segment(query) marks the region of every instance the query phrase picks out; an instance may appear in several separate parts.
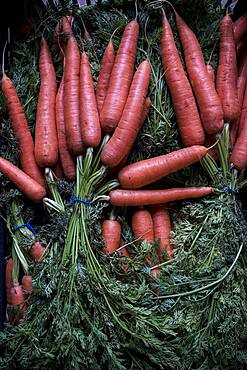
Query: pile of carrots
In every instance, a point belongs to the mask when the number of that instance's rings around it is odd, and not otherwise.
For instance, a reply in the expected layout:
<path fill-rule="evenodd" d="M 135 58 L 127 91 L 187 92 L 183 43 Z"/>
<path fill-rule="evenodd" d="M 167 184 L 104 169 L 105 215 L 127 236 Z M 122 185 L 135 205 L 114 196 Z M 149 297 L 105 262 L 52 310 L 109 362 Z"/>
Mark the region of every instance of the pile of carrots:
<path fill-rule="evenodd" d="M 41 38 L 39 59 L 40 87 L 36 115 L 35 138 L 31 135 L 26 117 L 13 83 L 3 69 L 2 90 L 6 100 L 14 134 L 19 144 L 21 169 L 0 157 L 0 171 L 6 176 L 32 201 L 39 202 L 46 198 L 47 190 L 45 179 L 45 169 L 51 169 L 71 183 L 76 180 L 76 157 L 83 156 L 88 148 L 98 149 L 104 138 L 106 143 L 100 153 L 100 157 L 104 170 L 110 169 L 112 173 L 117 174 L 120 188 L 111 191 L 108 196 L 110 204 L 117 207 L 136 207 L 132 213 L 131 224 L 134 237 L 139 242 L 144 240 L 151 244 L 158 240 L 157 254 L 160 264 L 167 258 L 174 258 L 173 246 L 170 240 L 172 225 L 169 214 L 169 203 L 180 200 L 203 197 L 213 192 L 213 187 L 190 187 L 157 190 L 143 187 L 153 184 L 164 177 L 202 160 L 211 151 L 211 147 L 206 147 L 208 142 L 216 142 L 225 124 L 230 124 L 231 138 L 231 163 L 237 170 L 244 170 L 247 165 L 247 87 L 246 83 L 247 59 L 246 46 L 247 16 L 245 15 L 234 24 L 228 14 L 223 18 L 220 25 L 219 63 L 215 78 L 214 71 L 210 65 L 206 65 L 200 45 L 194 33 L 174 9 L 178 32 L 185 59 L 186 71 L 181 61 L 170 25 L 165 12 L 163 12 L 163 30 L 161 38 L 161 59 L 164 70 L 164 77 L 169 89 L 175 113 L 177 125 L 184 148 L 167 154 L 126 165 L 127 159 L 151 107 L 152 103 L 148 95 L 151 73 L 150 62 L 145 60 L 135 69 L 139 27 L 137 17 L 126 25 L 116 54 L 111 37 L 104 53 L 95 90 L 89 58 L 85 50 L 80 51 L 73 29 L 73 17 L 63 17 L 56 29 L 58 45 L 63 59 L 63 74 L 58 89 L 56 83 L 56 74 L 49 48 L 45 38 Z M 102 236 L 105 244 L 104 253 L 112 253 L 118 250 L 125 256 L 129 256 L 129 252 L 121 240 L 121 225 L 113 214 L 102 223 Z M 14 299 L 7 294 L 9 305 L 20 305 L 25 301 L 23 293 L 17 295 L 17 289 L 25 289 L 25 283 L 22 278 L 22 286 L 14 286 L 11 275 L 11 259 L 8 259 L 6 274 L 6 285 L 7 293 L 13 291 L 19 298 Z M 148 255 L 145 262 L 152 265 L 152 256 Z M 154 265 L 152 271 L 155 278 L 159 270 Z M 30 294 L 31 290 L 30 285 L 25 294 Z"/>

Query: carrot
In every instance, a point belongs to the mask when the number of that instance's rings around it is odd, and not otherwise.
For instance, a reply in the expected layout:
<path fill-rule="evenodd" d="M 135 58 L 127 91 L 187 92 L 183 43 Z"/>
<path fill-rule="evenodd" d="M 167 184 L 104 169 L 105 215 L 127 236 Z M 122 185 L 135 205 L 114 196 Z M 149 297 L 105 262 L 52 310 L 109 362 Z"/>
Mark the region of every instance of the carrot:
<path fill-rule="evenodd" d="M 63 34 L 64 32 L 67 37 L 69 37 L 72 33 L 72 24 L 74 17 L 72 16 L 63 16 L 62 19 L 62 28 Z"/>
<path fill-rule="evenodd" d="M 247 13 L 246 13 L 240 17 L 234 24 L 233 22 L 233 27 L 234 39 L 236 43 L 239 42 L 242 37 L 247 30 Z"/>
<path fill-rule="evenodd" d="M 34 243 L 29 251 L 29 253 L 31 257 L 34 261 L 38 261 L 42 260 L 43 257 L 46 251 L 46 245 L 38 241 Z"/>
<path fill-rule="evenodd" d="M 101 64 L 96 90 L 96 96 L 98 111 L 100 113 L 102 109 L 105 98 L 107 94 L 110 79 L 111 73 L 115 58 L 115 53 L 113 44 L 111 38 L 105 50 Z"/>
<path fill-rule="evenodd" d="M 8 303 L 12 305 L 21 305 L 24 301 L 25 300 L 23 290 L 21 285 L 16 285 L 10 289 L 9 296 L 9 301 Z"/>
<path fill-rule="evenodd" d="M 224 117 L 227 122 L 231 122 L 232 120 L 237 119 L 240 113 L 240 110 L 237 93 L 237 64 L 235 44 L 233 34 L 233 27 L 231 18 L 227 14 L 220 23 L 220 39 L 219 58 L 219 62 L 217 72 L 217 77 L 216 81 L 217 91 L 221 100 L 222 105 L 224 114 Z"/>
<path fill-rule="evenodd" d="M 13 279 L 12 275 L 13 267 L 13 260 L 11 256 L 10 259 L 9 257 L 6 264 L 5 275 L 5 282 L 6 290 L 9 290 L 12 286 L 13 288 Z"/>
<path fill-rule="evenodd" d="M 213 66 L 209 64 L 207 64 L 206 67 L 208 74 L 214 83 L 215 83 L 215 72 Z"/>
<path fill-rule="evenodd" d="M 153 243 L 154 241 L 154 234 L 153 221 L 150 212 L 146 209 L 136 209 L 132 214 L 131 225 L 133 233 L 135 238 L 139 239 L 140 241 L 144 240 L 148 243 Z"/>
<path fill-rule="evenodd" d="M 2 90 L 7 101 L 8 110 L 12 124 L 13 131 L 15 136 L 18 141 L 18 145 L 20 150 L 20 161 L 23 171 L 43 186 L 45 184 L 43 176 L 35 160 L 34 153 L 34 145 L 33 141 L 24 112 L 16 91 L 13 81 L 3 72 L 2 83 Z"/>
<path fill-rule="evenodd" d="M 22 287 L 24 291 L 25 294 L 30 294 L 32 291 L 32 276 L 30 275 L 24 275 L 22 278 Z"/>
<path fill-rule="evenodd" d="M 59 153 L 61 164 L 64 174 L 65 178 L 69 181 L 74 181 L 76 176 L 75 164 L 74 159 L 69 150 L 68 144 L 66 138 L 65 130 L 64 111 L 64 76 L 60 83 L 60 84 L 56 98 L 56 121 L 58 140 Z"/>
<path fill-rule="evenodd" d="M 176 188 L 164 190 L 128 190 L 120 189 L 114 190 L 109 193 L 109 199 L 112 205 L 119 206 L 141 206 L 157 204 L 162 203 L 167 203 L 175 201 L 202 197 L 212 193 L 213 189 L 210 187 L 190 187 L 188 188 Z"/>
<path fill-rule="evenodd" d="M 182 141 L 185 146 L 190 146 L 196 144 L 200 145 L 204 143 L 204 133 L 194 96 L 189 82 L 184 70 L 174 39 L 170 25 L 164 12 L 163 17 L 163 30 L 161 40 L 161 58 L 166 80 L 171 96 L 176 117 L 176 120 Z"/>
<path fill-rule="evenodd" d="M 66 135 L 69 148 L 72 154 L 76 155 L 80 155 L 83 151 L 83 147 L 81 134 L 79 108 L 79 97 L 80 63 L 80 54 L 78 46 L 75 37 L 71 34 L 66 45 L 65 58 L 64 81 L 64 112 Z"/>
<path fill-rule="evenodd" d="M 196 145 L 190 147 L 181 149 L 167 154 L 152 158 L 140 161 L 129 165 L 125 167 L 119 172 L 118 177 L 121 187 L 129 189 L 134 189 L 139 188 L 152 183 L 158 180 L 163 177 L 167 176 L 172 173 L 184 168 L 200 160 L 205 156 L 208 150 L 207 147 Z"/>
<path fill-rule="evenodd" d="M 102 224 L 102 235 L 104 242 L 104 252 L 107 253 L 112 253 L 117 250 L 120 246 L 121 236 L 121 225 L 117 220 L 113 220 L 109 219 L 111 220 L 104 220 Z"/>
<path fill-rule="evenodd" d="M 101 156 L 101 160 L 103 164 L 109 167 L 117 166 L 130 152 L 132 147 L 141 128 L 143 109 L 146 97 L 150 79 L 150 66 L 148 60 L 141 63 L 134 76 L 127 101 L 125 105 L 121 119 L 112 136 L 103 149 Z"/>
<path fill-rule="evenodd" d="M 87 54 L 84 51 L 81 56 L 80 73 L 80 116 L 82 137 L 83 145 L 86 147 L 96 147 L 99 145 L 101 138 L 101 130 L 98 112 L 95 94 L 94 89 L 93 79 L 91 74 L 91 70 Z"/>
<path fill-rule="evenodd" d="M 104 131 L 109 133 L 113 131 L 119 122 L 127 99 L 132 78 L 136 55 L 139 30 L 139 25 L 136 19 L 127 24 L 125 28 L 112 70 L 108 89 L 100 115 L 101 126 Z"/>
<path fill-rule="evenodd" d="M 46 191 L 44 187 L 43 187 L 37 182 L 29 176 L 24 172 L 7 160 L 1 157 L 0 158 L 0 172 L 1 172 L 12 182 L 18 187 L 21 192 L 25 194 L 28 198 L 35 202 L 39 202 L 40 201 L 45 197 L 46 193 Z"/>
<path fill-rule="evenodd" d="M 36 116 L 35 139 L 35 159 L 40 167 L 53 167 L 56 163 L 58 159 L 58 147 L 56 127 L 55 112 L 56 86 L 56 78 L 55 71 L 46 40 L 42 37 L 41 43 L 41 47 L 39 61 L 40 80 L 41 80 Z"/>
<path fill-rule="evenodd" d="M 223 115 L 221 103 L 214 84 L 208 73 L 201 48 L 196 36 L 181 17 L 176 12 L 176 22 L 180 38 L 184 53 L 186 66 L 188 73 L 195 95 L 198 105 L 203 126 L 205 131 L 210 134 L 220 132 L 223 128 Z"/>
<path fill-rule="evenodd" d="M 154 232 L 154 237 L 156 241 L 157 239 L 159 243 L 159 247 L 157 251 L 157 252 L 160 258 L 160 261 L 163 262 L 161 256 L 161 251 L 164 250 L 167 254 L 169 258 L 173 258 L 174 256 L 172 248 L 170 241 L 170 234 L 172 229 L 170 217 L 168 207 L 167 205 L 162 204 L 151 208 L 151 213 L 153 222 Z"/>

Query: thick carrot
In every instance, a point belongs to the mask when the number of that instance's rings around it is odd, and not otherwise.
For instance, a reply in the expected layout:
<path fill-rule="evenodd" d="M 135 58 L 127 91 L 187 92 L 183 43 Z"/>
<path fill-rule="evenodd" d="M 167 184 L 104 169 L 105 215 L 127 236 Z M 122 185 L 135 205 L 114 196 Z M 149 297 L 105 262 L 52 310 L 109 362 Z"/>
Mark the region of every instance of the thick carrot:
<path fill-rule="evenodd" d="M 139 188 L 152 183 L 170 174 L 186 167 L 202 159 L 206 154 L 208 150 L 207 147 L 196 145 L 190 147 L 181 149 L 167 154 L 152 158 L 140 161 L 129 165 L 123 168 L 118 174 L 118 178 L 122 187 L 128 189 L 134 189 Z"/>
<path fill-rule="evenodd" d="M 101 64 L 96 90 L 96 96 L 98 111 L 100 113 L 102 109 L 105 98 L 107 94 L 110 79 L 111 73 L 115 58 L 115 53 L 113 44 L 111 38 L 105 50 Z"/>
<path fill-rule="evenodd" d="M 101 138 L 101 129 L 94 88 L 93 78 L 92 77 L 90 65 L 87 54 L 84 51 L 81 56 L 80 73 L 80 117 L 82 137 L 82 142 L 85 147 L 96 147 L 99 145 Z"/>
<path fill-rule="evenodd" d="M 157 204 L 162 203 L 167 203 L 175 201 L 202 197 L 212 193 L 213 189 L 210 187 L 190 187 L 188 188 L 176 188 L 164 190 L 128 190 L 120 189 L 114 190 L 109 193 L 109 198 L 112 205 L 119 206 L 141 206 Z"/>
<path fill-rule="evenodd" d="M 103 164 L 109 167 L 115 167 L 129 154 L 139 132 L 141 128 L 142 121 L 143 109 L 146 97 L 150 79 L 150 66 L 148 60 L 141 63 L 134 76 L 127 101 L 125 105 L 121 119 L 112 136 L 105 146 L 101 154 L 101 160 Z"/>
<path fill-rule="evenodd" d="M 118 124 L 120 120 L 128 95 L 134 69 L 139 31 L 139 25 L 136 19 L 127 24 L 118 50 L 112 70 L 108 89 L 100 115 L 100 119 L 102 127 L 105 132 L 112 132 Z"/>
<path fill-rule="evenodd" d="M 24 291 L 24 293 L 29 294 L 32 292 L 32 276 L 30 275 L 24 275 L 22 278 L 22 287 Z"/>
<path fill-rule="evenodd" d="M 233 27 L 231 18 L 227 14 L 220 23 L 220 39 L 219 58 L 219 62 L 217 72 L 217 76 L 216 81 L 217 91 L 221 100 L 225 120 L 228 122 L 238 118 L 240 110 L 237 93 L 237 64 L 236 51 L 234 39 L 233 34 Z"/>
<path fill-rule="evenodd" d="M 131 225 L 133 233 L 135 238 L 141 241 L 144 240 L 148 243 L 153 243 L 154 241 L 154 234 L 153 221 L 150 212 L 146 209 L 136 209 L 132 214 Z"/>
<path fill-rule="evenodd" d="M 56 98 L 56 122 L 58 139 L 59 153 L 61 164 L 64 174 L 65 178 L 69 181 L 74 181 L 76 174 L 75 164 L 74 159 L 72 155 L 69 151 L 68 143 L 67 143 L 65 131 L 64 110 L 64 78 L 62 78 L 58 91 Z"/>
<path fill-rule="evenodd" d="M 161 41 L 161 58 L 163 67 L 165 74 L 165 79 L 169 88 L 176 116 L 176 120 L 182 141 L 185 146 L 198 145 L 203 144 L 205 137 L 199 114 L 190 84 L 185 72 L 176 46 L 171 28 L 165 14 L 163 16 L 163 29 Z"/>
<path fill-rule="evenodd" d="M 83 153 L 83 149 L 81 133 L 80 118 L 80 60 L 80 52 L 75 37 L 70 33 L 68 40 L 65 51 L 65 57 L 64 80 L 64 114 L 66 135 L 69 148 L 72 154 L 79 155 Z"/>
<path fill-rule="evenodd" d="M 45 253 L 46 249 L 46 245 L 38 241 L 34 243 L 29 251 L 29 253 L 31 257 L 34 261 L 38 261 L 42 260 L 43 257 Z"/>
<path fill-rule="evenodd" d="M 45 197 L 46 193 L 46 191 L 44 187 L 43 187 L 37 182 L 29 176 L 24 172 L 7 160 L 1 157 L 0 158 L 0 172 L 1 172 L 12 182 L 18 187 L 21 192 L 25 194 L 28 198 L 35 202 L 39 202 L 40 201 Z"/>
<path fill-rule="evenodd" d="M 240 17 L 234 24 L 233 22 L 233 27 L 234 39 L 236 43 L 239 42 L 242 37 L 247 30 L 247 13 L 246 13 Z"/>
<path fill-rule="evenodd" d="M 153 222 L 154 230 L 154 236 L 155 240 L 158 240 L 159 246 L 157 252 L 160 257 L 160 261 L 162 262 L 161 255 L 161 251 L 164 250 L 167 254 L 169 258 L 174 258 L 173 249 L 170 242 L 170 234 L 172 229 L 170 217 L 168 207 L 167 205 L 162 204 L 151 208 L 151 213 Z"/>
<path fill-rule="evenodd" d="M 13 131 L 15 136 L 18 141 L 18 145 L 20 150 L 20 161 L 23 171 L 43 186 L 45 184 L 43 175 L 37 164 L 35 160 L 34 153 L 34 145 L 33 141 L 24 112 L 16 91 L 14 84 L 10 78 L 3 72 L 2 85 L 2 90 L 7 101 L 7 105 L 9 114 L 12 124 Z"/>
<path fill-rule="evenodd" d="M 207 64 L 206 67 L 208 74 L 214 83 L 215 83 L 215 72 L 213 66 L 209 64 Z"/>
<path fill-rule="evenodd" d="M 121 224 L 116 220 L 104 220 L 102 224 L 102 235 L 104 242 L 104 252 L 107 253 L 112 253 L 117 250 L 120 246 L 121 236 Z"/>
<path fill-rule="evenodd" d="M 201 48 L 196 36 L 181 17 L 176 12 L 176 22 L 180 38 L 184 53 L 186 66 L 188 73 L 195 95 L 199 107 L 201 119 L 203 124 L 204 129 L 207 133 L 211 134 L 219 132 L 223 129 L 223 113 L 221 103 L 214 84 L 208 73 Z"/>
<path fill-rule="evenodd" d="M 40 89 L 37 108 L 35 134 L 35 159 L 40 167 L 53 167 L 56 163 L 58 159 L 58 145 L 56 127 L 55 105 L 56 93 L 56 76 L 50 53 L 46 40 L 42 37 L 39 61 L 40 81 Z"/>
<path fill-rule="evenodd" d="M 12 286 L 13 288 L 13 279 L 12 275 L 13 269 L 13 260 L 11 256 L 10 259 L 9 257 L 6 264 L 5 275 L 5 285 L 7 290 L 9 290 Z"/>

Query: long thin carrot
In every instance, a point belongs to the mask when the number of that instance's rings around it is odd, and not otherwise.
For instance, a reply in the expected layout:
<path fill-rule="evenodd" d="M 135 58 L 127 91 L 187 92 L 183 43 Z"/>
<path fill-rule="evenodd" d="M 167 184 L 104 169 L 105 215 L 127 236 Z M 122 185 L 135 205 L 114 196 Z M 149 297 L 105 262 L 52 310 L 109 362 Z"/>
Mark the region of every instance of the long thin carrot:
<path fill-rule="evenodd" d="M 110 220 L 104 220 L 102 224 L 102 235 L 104 243 L 104 252 L 107 253 L 112 253 L 117 250 L 120 246 L 121 236 L 121 225 L 117 220 L 113 220 L 109 219 Z"/>
<path fill-rule="evenodd" d="M 207 147 L 196 145 L 190 147 L 181 149 L 167 154 L 152 158 L 140 161 L 129 165 L 123 168 L 118 174 L 118 178 L 122 187 L 128 189 L 134 189 L 139 188 L 152 183 L 170 174 L 186 167 L 202 159 L 206 154 L 208 150 Z"/>
<path fill-rule="evenodd" d="M 96 147 L 99 145 L 101 138 L 101 129 L 94 88 L 93 80 L 91 72 L 90 64 L 86 52 L 83 52 L 81 56 L 80 73 L 80 117 L 82 137 L 82 142 L 85 147 Z"/>
<path fill-rule="evenodd" d="M 120 189 L 114 190 L 109 193 L 109 198 L 112 205 L 119 206 L 141 206 L 172 202 L 175 201 L 202 197 L 207 195 L 213 192 L 213 189 L 210 187 L 190 187 L 186 188 L 176 188 L 164 190 L 128 190 Z"/>
<path fill-rule="evenodd" d="M 60 159 L 64 174 L 65 178 L 69 181 L 74 181 L 76 175 L 75 164 L 74 159 L 69 150 L 66 138 L 65 130 L 64 111 L 64 76 L 60 83 L 60 84 L 56 98 L 56 120 L 58 140 L 59 152 Z"/>
<path fill-rule="evenodd" d="M 9 114 L 12 124 L 13 131 L 15 136 L 18 141 L 18 145 L 20 150 L 20 161 L 23 171 L 43 186 L 44 186 L 44 178 L 41 171 L 38 166 L 35 160 L 34 153 L 34 143 L 28 125 L 24 112 L 16 91 L 13 81 L 3 72 L 2 83 L 2 90 L 7 101 L 7 105 Z"/>
<path fill-rule="evenodd" d="M 223 115 L 221 103 L 214 84 L 207 71 L 202 51 L 196 36 L 183 19 L 176 13 L 176 22 L 180 38 L 184 53 L 186 66 L 199 108 L 200 114 L 204 129 L 207 133 L 211 134 L 219 132 L 223 129 Z"/>
<path fill-rule="evenodd" d="M 100 113 L 102 109 L 105 98 L 107 94 L 110 78 L 113 65 L 114 65 L 115 55 L 114 47 L 111 38 L 105 50 L 101 64 L 96 90 L 96 96 L 98 111 Z"/>
<path fill-rule="evenodd" d="M 58 159 L 58 145 L 56 127 L 55 105 L 56 93 L 56 76 L 50 53 L 46 40 L 42 37 L 39 61 L 40 81 L 41 81 L 36 116 L 35 139 L 35 159 L 40 167 L 53 167 L 56 163 Z"/>
<path fill-rule="evenodd" d="M 161 55 L 162 63 L 165 74 L 165 79 L 168 85 L 172 100 L 176 116 L 176 120 L 182 141 L 185 146 L 198 145 L 203 144 L 205 138 L 203 129 L 193 93 L 190 84 L 186 75 L 176 46 L 171 28 L 166 16 L 164 12 L 163 17 L 163 30 L 161 40 Z"/>
<path fill-rule="evenodd" d="M 223 109 L 224 117 L 227 122 L 231 122 L 232 120 L 237 119 L 240 113 L 240 108 L 238 100 L 237 91 L 237 64 L 236 51 L 234 39 L 233 34 L 233 26 L 231 18 L 227 14 L 220 23 L 220 39 L 219 58 L 219 62 L 217 72 L 217 77 L 216 81 L 217 91 L 221 100 L 222 105 Z"/>
<path fill-rule="evenodd" d="M 247 30 L 247 13 L 245 13 L 239 18 L 237 20 L 233 25 L 233 27 L 234 39 L 236 43 L 239 42 L 242 37 Z"/>
<path fill-rule="evenodd" d="M 100 115 L 100 119 L 102 128 L 105 132 L 112 132 L 118 124 L 120 120 L 128 95 L 134 69 L 139 31 L 139 25 L 136 19 L 126 25 L 112 70 L 108 89 Z"/>
<path fill-rule="evenodd" d="M 172 229 L 168 206 L 163 204 L 160 205 L 154 206 L 151 209 L 151 213 L 153 222 L 154 230 L 154 236 L 155 240 L 158 240 L 159 246 L 157 252 L 160 258 L 161 263 L 162 262 L 161 253 L 163 249 L 167 254 L 169 258 L 173 258 L 174 257 L 173 250 L 170 240 L 170 234 Z"/>
<path fill-rule="evenodd" d="M 117 166 L 129 153 L 141 128 L 143 109 L 146 97 L 150 79 L 150 66 L 148 61 L 144 61 L 138 68 L 134 76 L 127 101 L 125 105 L 121 119 L 112 136 L 105 146 L 101 154 L 101 160 L 104 165 L 111 167 Z"/>
<path fill-rule="evenodd" d="M 27 197 L 35 202 L 39 202 L 40 201 L 45 197 L 46 193 L 46 191 L 44 187 L 43 187 L 37 182 L 29 176 L 24 172 L 7 160 L 1 157 L 0 158 L 0 172 L 1 172 L 11 181 L 18 187 L 20 191 L 26 195 Z"/>
<path fill-rule="evenodd" d="M 64 81 L 64 111 L 65 123 L 66 135 L 69 148 L 72 154 L 76 155 L 80 155 L 83 151 L 83 147 L 81 133 L 79 107 L 79 94 L 80 90 L 79 86 L 80 74 L 80 52 L 75 37 L 70 33 L 68 40 L 65 51 L 65 58 Z M 66 23 L 66 20 L 63 21 Z"/>

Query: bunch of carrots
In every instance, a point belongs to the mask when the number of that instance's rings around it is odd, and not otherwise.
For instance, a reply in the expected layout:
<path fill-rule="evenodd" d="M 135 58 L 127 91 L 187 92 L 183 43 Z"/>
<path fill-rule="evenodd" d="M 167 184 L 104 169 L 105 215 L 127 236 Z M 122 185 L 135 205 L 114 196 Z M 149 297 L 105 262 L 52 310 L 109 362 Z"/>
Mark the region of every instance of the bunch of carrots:
<path fill-rule="evenodd" d="M 63 75 L 57 88 L 56 74 L 49 48 L 45 38 L 41 38 L 39 59 L 40 87 L 36 115 L 35 138 L 31 135 L 26 117 L 12 81 L 5 72 L 3 66 L 2 90 L 6 100 L 14 134 L 18 142 L 20 154 L 20 169 L 5 159 L 0 157 L 0 170 L 26 196 L 34 202 L 50 203 L 46 195 L 53 196 L 48 185 L 48 177 L 51 171 L 70 182 L 77 182 L 76 158 L 83 159 L 89 152 L 99 156 L 101 176 L 104 182 L 108 174 L 117 176 L 118 189 L 112 189 L 105 197 L 94 199 L 94 194 L 88 194 L 93 202 L 107 200 L 113 207 L 135 207 L 132 213 L 131 224 L 136 244 L 144 241 L 149 244 L 158 241 L 156 253 L 159 262 L 153 263 L 151 252 L 144 262 L 150 265 L 155 279 L 165 258 L 175 258 L 174 247 L 170 240 L 172 225 L 169 213 L 169 202 L 202 197 L 213 193 L 213 187 L 188 187 L 156 190 L 147 186 L 151 185 L 162 178 L 204 159 L 209 153 L 216 155 L 213 151 L 225 125 L 230 125 L 231 139 L 231 164 L 238 170 L 243 171 L 247 165 L 247 118 L 246 114 L 247 94 L 246 76 L 247 66 L 246 41 L 247 21 L 246 14 L 234 24 L 227 14 L 220 23 L 219 65 L 215 73 L 210 65 L 206 65 L 200 45 L 194 33 L 174 9 L 177 28 L 185 59 L 186 71 L 181 61 L 167 16 L 163 10 L 163 30 L 161 38 L 161 59 L 164 70 L 164 77 L 169 89 L 175 113 L 177 125 L 184 148 L 167 154 L 126 165 L 130 153 L 152 105 L 148 95 L 151 73 L 150 60 L 145 60 L 135 69 L 139 29 L 137 17 L 126 25 L 116 54 L 111 37 L 104 53 L 95 90 L 89 58 L 86 50 L 80 50 L 73 30 L 73 17 L 63 17 L 56 29 L 58 46 L 61 52 L 63 63 Z M 102 235 L 105 253 L 112 253 L 119 250 L 122 255 L 129 256 L 128 248 L 122 244 L 121 226 L 113 210 L 108 219 L 102 222 Z M 30 294 L 32 278 L 28 277 L 29 289 L 25 287 L 27 276 L 21 284 L 13 279 L 13 263 L 9 257 L 6 272 L 6 286 L 9 305 L 19 305 L 24 303 L 23 289 Z M 34 249 L 38 246 L 42 256 L 45 248 L 39 241 L 30 251 L 33 260 L 39 260 Z M 214 143 L 213 148 L 207 143 Z"/>

